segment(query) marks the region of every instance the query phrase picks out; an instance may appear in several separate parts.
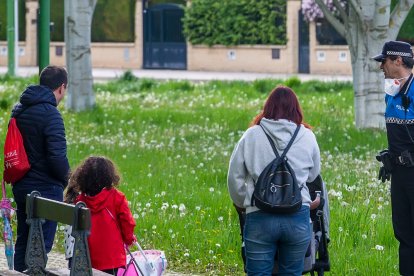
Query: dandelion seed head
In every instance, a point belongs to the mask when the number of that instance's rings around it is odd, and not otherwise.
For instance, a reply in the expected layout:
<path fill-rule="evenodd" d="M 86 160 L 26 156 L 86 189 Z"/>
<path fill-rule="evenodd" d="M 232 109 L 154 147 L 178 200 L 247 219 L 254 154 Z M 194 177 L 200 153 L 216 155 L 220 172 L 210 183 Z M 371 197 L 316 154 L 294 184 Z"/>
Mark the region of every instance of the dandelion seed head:
<path fill-rule="evenodd" d="M 185 212 L 186 210 L 186 209 L 185 205 L 181 203 L 179 206 L 179 211 L 181 212 Z"/>

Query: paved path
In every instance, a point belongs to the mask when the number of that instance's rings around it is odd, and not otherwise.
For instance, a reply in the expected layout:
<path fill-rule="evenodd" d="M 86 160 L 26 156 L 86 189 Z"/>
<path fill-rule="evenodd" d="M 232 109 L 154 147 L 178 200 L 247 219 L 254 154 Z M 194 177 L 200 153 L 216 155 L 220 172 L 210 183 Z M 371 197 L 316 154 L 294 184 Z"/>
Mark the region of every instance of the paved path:
<path fill-rule="evenodd" d="M 52 252 L 48 254 L 48 257 L 47 268 L 66 268 L 67 266 L 67 262 L 65 259 L 65 255 L 59 252 L 52 251 Z M 7 261 L 4 254 L 4 245 L 0 239 L 0 271 L 3 270 L 8 270 Z M 171 271 L 167 266 L 167 271 L 162 275 L 167 276 L 185 276 L 194 275 L 192 274 L 186 274 L 178 273 Z"/>
<path fill-rule="evenodd" d="M 65 255 L 57 252 L 52 252 L 52 254 L 49 254 L 48 259 L 47 267 L 49 268 L 54 267 L 54 268 L 63 267 L 67 267 L 67 262 L 65 259 Z M 0 240 L 0 270 L 8 269 L 7 265 L 7 261 L 4 254 L 4 245 Z"/>
<path fill-rule="evenodd" d="M 252 81 L 258 79 L 287 79 L 294 76 L 298 77 L 303 81 L 313 80 L 328 81 L 352 81 L 352 75 L 321 75 L 299 74 L 282 74 L 260 73 L 238 72 L 215 72 L 199 71 L 177 70 L 130 70 L 136 77 L 143 78 L 149 78 L 163 80 L 173 79 L 176 80 L 204 81 L 211 80 L 239 80 Z M 128 69 L 125 69 L 93 68 L 93 76 L 95 81 L 105 81 L 119 77 Z M 38 67 L 19 67 L 16 74 L 19 76 L 25 77 L 34 75 L 38 73 Z M 0 74 L 4 74 L 7 73 L 7 67 L 0 67 Z"/>

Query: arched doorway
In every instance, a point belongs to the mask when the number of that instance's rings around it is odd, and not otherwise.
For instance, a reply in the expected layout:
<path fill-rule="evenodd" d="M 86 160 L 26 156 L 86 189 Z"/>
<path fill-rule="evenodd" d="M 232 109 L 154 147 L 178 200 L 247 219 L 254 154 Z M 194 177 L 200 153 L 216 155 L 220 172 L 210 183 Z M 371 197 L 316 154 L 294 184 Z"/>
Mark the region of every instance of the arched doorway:
<path fill-rule="evenodd" d="M 183 35 L 182 28 L 182 19 L 184 15 L 184 11 L 181 5 L 174 3 L 156 3 L 159 2 L 165 2 L 163 1 L 144 1 L 143 14 L 144 39 L 143 48 L 143 57 L 144 63 L 143 67 L 146 69 L 180 69 L 185 70 L 187 67 L 187 52 L 186 41 Z"/>

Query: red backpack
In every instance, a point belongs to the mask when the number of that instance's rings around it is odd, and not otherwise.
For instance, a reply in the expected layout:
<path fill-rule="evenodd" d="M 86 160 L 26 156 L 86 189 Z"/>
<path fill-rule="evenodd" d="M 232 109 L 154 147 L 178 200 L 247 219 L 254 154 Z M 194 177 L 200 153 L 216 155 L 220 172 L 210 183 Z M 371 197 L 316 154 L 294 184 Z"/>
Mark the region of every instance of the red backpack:
<path fill-rule="evenodd" d="M 30 165 L 25 149 L 22 136 L 17 126 L 15 118 L 11 118 L 9 123 L 5 141 L 4 146 L 4 170 L 3 177 L 5 182 L 13 184 L 21 179 L 30 169 Z"/>

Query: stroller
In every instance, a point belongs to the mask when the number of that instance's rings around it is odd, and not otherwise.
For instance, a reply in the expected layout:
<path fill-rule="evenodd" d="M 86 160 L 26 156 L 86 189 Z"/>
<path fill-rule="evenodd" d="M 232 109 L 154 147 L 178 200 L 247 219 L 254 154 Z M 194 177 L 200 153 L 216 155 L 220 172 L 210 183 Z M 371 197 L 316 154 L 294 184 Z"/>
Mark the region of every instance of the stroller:
<path fill-rule="evenodd" d="M 311 207 L 310 216 L 312 228 L 312 236 L 304 261 L 304 270 L 302 274 L 311 273 L 309 274 L 314 276 L 316 272 L 318 276 L 323 276 L 325 271 L 330 271 L 330 265 L 328 249 L 329 237 L 329 209 L 328 196 L 325 184 L 320 175 L 312 182 L 306 183 L 312 200 L 314 201 Z M 239 218 L 242 240 L 242 244 L 241 253 L 245 267 L 246 263 L 244 248 L 243 234 L 246 213 L 237 208 L 236 208 Z M 275 264 L 272 275 L 277 275 L 278 268 L 277 265 L 277 253 L 275 259 Z"/>

